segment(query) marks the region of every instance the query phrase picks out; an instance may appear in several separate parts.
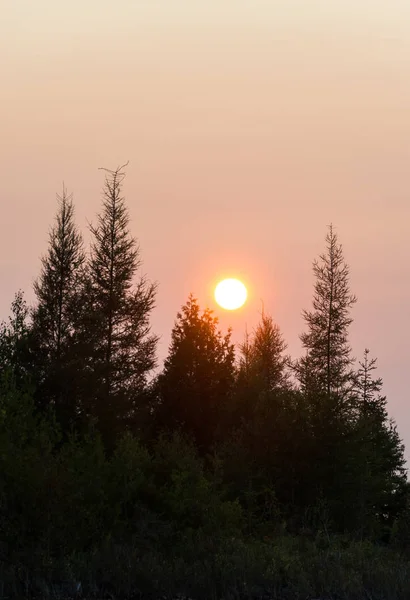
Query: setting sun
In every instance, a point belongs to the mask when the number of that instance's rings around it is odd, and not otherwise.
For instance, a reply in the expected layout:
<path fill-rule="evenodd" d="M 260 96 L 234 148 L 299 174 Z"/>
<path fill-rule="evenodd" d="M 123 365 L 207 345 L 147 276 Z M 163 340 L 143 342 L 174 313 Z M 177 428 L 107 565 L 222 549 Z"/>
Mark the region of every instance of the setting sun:
<path fill-rule="evenodd" d="M 215 291 L 215 300 L 221 307 L 227 310 L 234 310 L 240 308 L 245 302 L 247 298 L 247 290 L 244 284 L 240 281 L 236 279 L 226 279 L 217 284 Z"/>

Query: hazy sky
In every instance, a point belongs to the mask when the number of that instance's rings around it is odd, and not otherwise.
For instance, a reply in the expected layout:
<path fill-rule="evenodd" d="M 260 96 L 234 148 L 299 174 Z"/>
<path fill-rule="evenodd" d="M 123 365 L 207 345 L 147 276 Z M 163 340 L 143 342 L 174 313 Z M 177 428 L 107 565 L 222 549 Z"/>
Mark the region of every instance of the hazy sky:
<path fill-rule="evenodd" d="M 245 310 L 227 314 L 216 308 L 223 327 L 234 326 L 236 342 L 257 323 L 261 300 L 280 325 L 293 356 L 300 354 L 299 334 L 304 328 L 300 311 L 310 307 L 313 283 L 311 262 L 323 249 L 327 226 L 333 221 L 351 268 L 351 288 L 357 296 L 351 339 L 356 357 L 367 347 L 377 356 L 391 415 L 396 419 L 410 458 L 410 400 L 408 395 L 410 272 L 410 0 L 69 0 L 0 0 L 0 172 L 1 176 L 0 261 L 0 317 L 6 317 L 15 291 L 21 287 L 32 302 L 32 288 L 56 208 L 55 196 L 64 182 L 76 201 L 77 219 L 88 241 L 87 225 L 99 208 L 103 174 L 97 167 L 113 168 L 130 160 L 124 187 L 132 219 L 132 230 L 140 242 L 145 274 L 159 283 L 157 306 L 152 320 L 154 331 L 161 335 L 160 358 L 165 357 L 175 316 L 190 291 L 213 309 L 212 288 L 221 275 L 240 276 L 249 287 L 250 298 Z"/>

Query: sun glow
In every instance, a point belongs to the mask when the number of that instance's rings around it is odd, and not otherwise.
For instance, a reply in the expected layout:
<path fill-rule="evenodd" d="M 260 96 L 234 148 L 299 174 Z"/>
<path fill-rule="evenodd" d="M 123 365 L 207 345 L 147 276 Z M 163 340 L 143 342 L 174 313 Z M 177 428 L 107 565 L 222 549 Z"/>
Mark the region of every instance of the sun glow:
<path fill-rule="evenodd" d="M 236 279 L 225 279 L 216 286 L 214 295 L 217 303 L 223 308 L 227 310 L 234 310 L 240 308 L 245 302 L 247 298 L 247 290 L 244 284 L 240 281 Z"/>

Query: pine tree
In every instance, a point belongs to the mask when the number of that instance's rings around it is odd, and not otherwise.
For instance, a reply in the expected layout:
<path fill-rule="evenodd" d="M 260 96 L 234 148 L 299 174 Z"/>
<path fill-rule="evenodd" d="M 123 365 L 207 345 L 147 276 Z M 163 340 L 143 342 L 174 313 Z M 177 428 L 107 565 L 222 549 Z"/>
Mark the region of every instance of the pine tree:
<path fill-rule="evenodd" d="M 32 357 L 30 351 L 30 337 L 29 310 L 22 291 L 20 290 L 15 296 L 11 306 L 11 314 L 7 322 L 4 321 L 0 323 L 0 377 L 12 377 L 14 382 L 17 387 L 27 381 L 32 374 Z"/>
<path fill-rule="evenodd" d="M 252 345 L 251 336 L 246 328 L 244 336 L 244 340 L 242 344 L 239 344 L 239 349 L 240 353 L 239 358 L 239 365 L 238 373 L 241 374 L 245 381 L 251 377 L 252 353 Z"/>
<path fill-rule="evenodd" d="M 244 341 L 239 347 L 240 354 L 238 368 L 236 390 L 235 420 L 249 420 L 261 404 L 271 404 L 279 400 L 280 392 L 290 389 L 290 377 L 287 367 L 290 358 L 284 354 L 287 347 L 279 327 L 272 318 L 263 311 L 258 325 L 251 336 L 246 330 Z"/>
<path fill-rule="evenodd" d="M 337 506 L 343 496 L 346 486 L 343 482 L 342 473 L 346 472 L 351 456 L 351 448 L 349 436 L 354 418 L 352 393 L 355 377 L 348 336 L 349 327 L 352 322 L 350 310 L 356 301 L 349 288 L 349 268 L 344 260 L 342 248 L 331 225 L 326 238 L 327 251 L 312 263 L 315 279 L 313 303 L 313 310 L 302 312 L 308 329 L 300 337 L 307 354 L 294 364 L 295 374 L 300 383 L 301 399 L 306 421 L 306 452 L 309 456 L 308 469 L 303 495 L 313 507 L 321 498 L 333 507 L 332 517 L 337 520 Z"/>
<path fill-rule="evenodd" d="M 73 347 L 73 340 L 81 304 L 81 292 L 85 259 L 82 237 L 74 223 L 74 207 L 72 199 L 63 185 L 62 196 L 57 195 L 58 207 L 55 223 L 50 232 L 48 253 L 42 258 L 42 268 L 40 276 L 33 286 L 37 299 L 37 304 L 32 313 L 32 329 L 36 359 L 38 387 L 36 398 L 40 405 L 55 405 L 58 419 L 66 430 L 76 418 L 77 408 L 73 384 L 77 374 L 74 365 L 76 359 Z"/>
<path fill-rule="evenodd" d="M 230 329 L 225 336 L 217 329 L 218 320 L 208 308 L 201 312 L 197 301 L 191 294 L 178 316 L 173 329 L 170 350 L 158 382 L 160 401 L 158 412 L 160 426 L 165 429 L 179 430 L 193 437 L 201 451 L 207 451 L 217 438 L 220 428 L 223 424 L 234 383 L 234 347 L 232 343 Z"/>
<path fill-rule="evenodd" d="M 253 351 L 252 337 L 246 328 L 243 343 L 238 345 L 239 355 L 238 363 L 236 371 L 235 386 L 235 392 L 232 401 L 230 421 L 231 421 L 230 427 L 234 429 L 241 425 L 244 420 L 248 422 L 253 414 L 256 394 L 255 385 Z"/>
<path fill-rule="evenodd" d="M 394 422 L 388 417 L 386 397 L 381 394 L 383 382 L 381 378 L 374 379 L 373 374 L 377 361 L 370 358 L 369 350 L 365 348 L 363 360 L 359 364 L 356 381 L 356 418 L 351 438 L 353 442 L 352 462 L 349 473 L 356 473 L 358 492 L 355 496 L 357 505 L 352 513 L 357 515 L 357 524 L 362 538 L 364 534 L 374 534 L 376 528 L 384 524 L 390 527 L 405 505 L 406 477 L 404 453 L 404 447 L 400 439 Z"/>
<path fill-rule="evenodd" d="M 149 318 L 155 302 L 156 286 L 148 282 L 144 275 L 134 284 L 135 275 L 141 266 L 140 251 L 136 241 L 130 233 L 128 210 L 121 192 L 124 175 L 124 166 L 112 171 L 106 169 L 102 211 L 98 216 L 97 225 L 90 227 L 93 238 L 89 268 L 89 284 L 84 332 L 80 337 L 87 350 L 87 366 L 89 373 L 85 410 L 89 416 L 97 419 L 99 428 L 108 444 L 113 440 L 116 434 L 136 419 L 149 374 L 156 365 L 156 353 L 157 337 L 151 334 Z"/>
<path fill-rule="evenodd" d="M 78 298 L 81 269 L 85 260 L 82 238 L 74 223 L 74 209 L 72 195 L 68 195 L 64 186 L 62 196 L 57 195 L 59 206 L 55 224 L 50 233 L 48 254 L 42 258 L 42 269 L 39 279 L 35 282 L 34 287 L 38 302 L 33 315 L 33 323 L 41 339 L 41 345 L 46 349 L 48 354 L 54 356 L 57 360 L 61 357 L 64 346 L 72 334 L 75 313 L 78 308 Z"/>
<path fill-rule="evenodd" d="M 373 358 L 370 358 L 370 352 L 367 348 L 364 350 L 363 361 L 359 361 L 359 367 L 355 382 L 355 388 L 357 396 L 359 416 L 365 416 L 369 413 L 371 413 L 373 408 L 382 415 L 385 416 L 385 402 L 378 402 L 381 398 L 380 394 L 383 382 L 381 378 L 373 379 L 372 374 L 376 367 L 377 359 Z"/>
<path fill-rule="evenodd" d="M 314 288 L 313 311 L 302 311 L 309 330 L 300 336 L 303 346 L 307 352 L 306 356 L 299 360 L 296 364 L 295 371 L 303 389 L 308 392 L 324 393 L 329 396 L 333 393 L 341 394 L 351 388 L 353 373 L 351 367 L 354 361 L 351 356 L 351 349 L 348 342 L 348 329 L 352 321 L 349 311 L 356 301 L 356 297 L 350 293 L 349 284 L 349 268 L 344 260 L 342 248 L 331 225 L 326 238 L 327 252 L 321 255 L 319 261 L 315 260 L 313 264 L 313 269 L 316 280 Z"/>
<path fill-rule="evenodd" d="M 253 493 L 258 496 L 266 489 L 274 489 L 277 500 L 285 504 L 294 503 L 303 456 L 300 451 L 301 435 L 300 423 L 302 416 L 296 405 L 299 396 L 292 388 L 288 369 L 289 359 L 285 352 L 287 347 L 279 327 L 266 312 L 262 311 L 261 319 L 251 336 L 246 332 L 244 341 L 241 345 L 235 396 L 234 445 L 240 443 L 237 450 L 241 452 L 243 463 L 234 477 L 237 487 L 246 486 L 251 476 L 253 480 Z M 231 463 L 226 466 L 231 473 L 236 471 Z M 230 459 L 236 461 L 234 453 Z"/>
<path fill-rule="evenodd" d="M 251 370 L 258 379 L 262 390 L 267 393 L 280 389 L 285 389 L 289 387 L 289 374 L 286 369 L 289 359 L 284 353 L 287 347 L 279 327 L 272 318 L 263 311 L 260 322 L 257 327 L 252 338 L 251 353 Z"/>

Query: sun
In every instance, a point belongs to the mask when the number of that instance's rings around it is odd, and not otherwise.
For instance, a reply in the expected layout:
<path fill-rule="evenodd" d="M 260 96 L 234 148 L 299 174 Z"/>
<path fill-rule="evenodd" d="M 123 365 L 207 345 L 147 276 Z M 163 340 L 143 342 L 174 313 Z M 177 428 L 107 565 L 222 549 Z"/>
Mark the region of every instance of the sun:
<path fill-rule="evenodd" d="M 234 310 L 240 308 L 245 302 L 247 298 L 247 290 L 244 284 L 237 279 L 230 278 L 223 280 L 216 286 L 214 294 L 216 302 L 223 308 L 227 310 Z"/>

